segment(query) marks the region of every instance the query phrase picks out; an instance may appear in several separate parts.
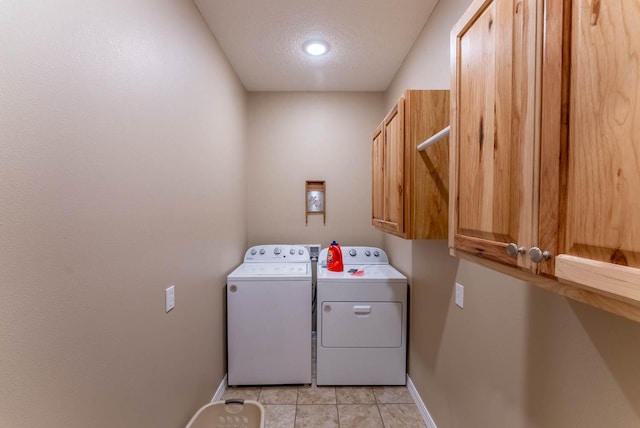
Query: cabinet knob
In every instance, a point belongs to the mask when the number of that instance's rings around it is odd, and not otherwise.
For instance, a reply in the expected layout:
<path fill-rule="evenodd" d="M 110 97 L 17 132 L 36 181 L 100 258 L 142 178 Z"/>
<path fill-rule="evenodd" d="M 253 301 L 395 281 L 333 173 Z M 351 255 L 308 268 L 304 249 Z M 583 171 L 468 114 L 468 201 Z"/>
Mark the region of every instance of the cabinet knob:
<path fill-rule="evenodd" d="M 539 248 L 537 247 L 533 247 L 529 249 L 529 256 L 531 261 L 535 263 L 539 263 L 543 261 L 549 260 L 551 257 L 551 253 L 548 251 L 543 251 Z"/>
<path fill-rule="evenodd" d="M 525 254 L 527 250 L 523 247 L 518 247 L 517 244 L 513 243 L 509 243 L 506 248 L 506 253 L 511 257 L 516 257 L 520 254 Z"/>

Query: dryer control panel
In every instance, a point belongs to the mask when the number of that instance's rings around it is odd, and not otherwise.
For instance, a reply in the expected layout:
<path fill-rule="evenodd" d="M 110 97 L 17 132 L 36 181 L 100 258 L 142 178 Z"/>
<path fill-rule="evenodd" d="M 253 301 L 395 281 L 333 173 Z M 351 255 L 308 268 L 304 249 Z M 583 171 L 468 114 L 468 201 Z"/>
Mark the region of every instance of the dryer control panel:
<path fill-rule="evenodd" d="M 342 256 L 344 265 L 369 264 L 389 264 L 388 258 L 384 250 L 376 247 L 354 246 L 341 246 Z M 327 247 L 321 251 L 319 258 L 320 261 L 326 261 L 327 253 Z"/>

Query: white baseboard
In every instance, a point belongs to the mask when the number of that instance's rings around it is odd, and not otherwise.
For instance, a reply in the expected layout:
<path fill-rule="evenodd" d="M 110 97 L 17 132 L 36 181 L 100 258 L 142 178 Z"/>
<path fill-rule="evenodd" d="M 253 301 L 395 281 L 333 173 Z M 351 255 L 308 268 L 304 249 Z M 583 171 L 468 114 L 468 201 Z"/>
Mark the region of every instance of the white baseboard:
<path fill-rule="evenodd" d="M 227 374 L 225 374 L 225 375 L 214 395 L 211 401 L 212 402 L 219 401 L 222 397 L 226 389 L 227 383 Z"/>
<path fill-rule="evenodd" d="M 422 399 L 416 389 L 413 383 L 407 374 L 407 387 L 419 410 L 427 427 L 428 428 L 437 428 L 436 424 L 428 411 Z"/>

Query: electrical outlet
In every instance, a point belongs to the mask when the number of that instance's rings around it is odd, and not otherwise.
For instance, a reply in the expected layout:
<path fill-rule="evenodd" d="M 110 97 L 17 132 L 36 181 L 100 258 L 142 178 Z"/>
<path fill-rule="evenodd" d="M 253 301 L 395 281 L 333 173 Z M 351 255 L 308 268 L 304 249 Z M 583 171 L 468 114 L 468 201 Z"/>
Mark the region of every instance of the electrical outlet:
<path fill-rule="evenodd" d="M 170 287 L 165 290 L 165 295 L 166 311 L 167 313 L 172 310 L 175 306 L 175 289 L 174 285 L 171 285 Z"/>
<path fill-rule="evenodd" d="M 455 286 L 455 304 L 461 308 L 463 308 L 464 304 L 464 287 L 462 284 L 456 283 Z"/>
<path fill-rule="evenodd" d="M 308 251 L 310 256 L 310 260 L 313 262 L 317 262 L 321 248 L 321 244 L 300 244 L 303 245 Z"/>

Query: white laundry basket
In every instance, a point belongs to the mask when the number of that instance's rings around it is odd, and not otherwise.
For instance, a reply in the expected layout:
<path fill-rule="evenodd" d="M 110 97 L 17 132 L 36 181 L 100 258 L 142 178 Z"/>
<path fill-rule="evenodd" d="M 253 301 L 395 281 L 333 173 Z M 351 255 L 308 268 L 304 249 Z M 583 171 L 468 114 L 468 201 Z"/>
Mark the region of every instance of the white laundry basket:
<path fill-rule="evenodd" d="M 264 408 L 259 402 L 251 400 L 230 399 L 225 401 L 218 401 L 210 403 L 200 408 L 187 424 L 186 428 L 264 428 Z"/>

